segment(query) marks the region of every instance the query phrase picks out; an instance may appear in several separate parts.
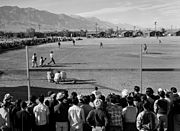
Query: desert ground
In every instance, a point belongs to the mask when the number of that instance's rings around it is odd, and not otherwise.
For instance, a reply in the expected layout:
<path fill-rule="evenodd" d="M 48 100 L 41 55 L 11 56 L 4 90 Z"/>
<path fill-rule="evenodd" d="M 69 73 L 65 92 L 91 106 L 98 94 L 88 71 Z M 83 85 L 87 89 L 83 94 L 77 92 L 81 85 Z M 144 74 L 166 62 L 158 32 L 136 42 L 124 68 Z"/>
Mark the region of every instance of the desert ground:
<path fill-rule="evenodd" d="M 142 92 L 144 92 L 146 87 L 152 87 L 156 92 L 158 88 L 168 89 L 173 86 L 177 87 L 179 90 L 180 84 L 180 37 L 164 37 L 158 39 L 156 38 L 109 38 L 111 39 L 103 38 L 94 38 L 90 39 L 84 38 L 80 41 L 76 41 L 76 46 L 73 46 L 72 42 L 61 42 L 61 48 L 58 48 L 58 43 L 51 43 L 37 46 L 29 47 L 30 82 L 32 89 L 31 94 L 36 94 L 45 93 L 49 90 L 67 89 L 71 94 L 72 90 L 82 94 L 90 94 L 94 90 L 94 86 L 98 86 L 100 91 L 106 95 L 109 93 L 120 93 L 123 88 L 132 91 L 135 85 L 141 85 L 140 72 L 140 44 L 146 43 L 148 47 L 148 54 L 142 53 L 142 65 L 143 69 L 147 69 L 142 72 Z M 0 97 L 2 97 L 5 93 L 10 92 L 17 98 L 27 98 L 26 58 L 26 49 L 20 49 L 2 53 L 0 56 L 0 70 L 2 73 L 0 77 Z M 46 79 L 46 71 L 51 68 L 54 72 L 63 70 L 67 72 L 67 77 L 79 80 L 79 83 L 75 84 L 62 84 L 48 83 Z M 45 64 L 49 62 L 49 55 L 50 51 L 53 51 L 56 64 L 47 65 L 43 67 L 31 68 L 31 58 L 34 52 L 38 55 L 38 61 L 41 55 L 46 58 Z M 98 48 L 101 41 L 103 44 L 103 48 Z M 159 44 L 159 39 L 163 42 Z"/>

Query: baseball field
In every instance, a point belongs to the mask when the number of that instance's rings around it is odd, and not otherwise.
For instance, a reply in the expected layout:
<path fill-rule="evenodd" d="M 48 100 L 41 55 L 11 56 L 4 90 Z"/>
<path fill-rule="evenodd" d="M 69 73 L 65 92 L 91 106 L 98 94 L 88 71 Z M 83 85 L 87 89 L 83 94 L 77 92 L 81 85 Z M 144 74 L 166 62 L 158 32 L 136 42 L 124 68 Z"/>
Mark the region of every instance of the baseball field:
<path fill-rule="evenodd" d="M 168 89 L 173 86 L 180 90 L 180 37 L 164 37 L 162 38 L 110 38 L 111 39 L 103 38 L 95 38 L 91 39 L 83 38 L 83 40 L 77 41 L 75 46 L 73 46 L 72 42 L 61 42 L 61 47 L 59 48 L 57 43 L 52 43 L 36 46 L 28 47 L 29 53 L 30 81 L 31 87 L 32 87 L 31 94 L 47 93 L 48 90 L 52 90 L 67 89 L 71 94 L 72 90 L 82 94 L 89 94 L 94 90 L 94 86 L 98 86 L 100 91 L 106 95 L 109 93 L 120 93 L 123 88 L 132 91 L 135 85 L 141 85 L 140 65 L 141 44 L 147 44 L 148 49 L 148 53 L 142 53 L 142 66 L 143 70 L 142 75 L 142 91 L 143 93 L 146 87 L 152 87 L 156 92 L 158 88 Z M 2 53 L 0 56 L 0 71 L 2 72 L 0 75 L 0 98 L 6 93 L 9 92 L 16 98 L 26 98 L 27 96 L 26 60 L 26 49 L 20 49 Z M 54 72 L 63 70 L 67 72 L 67 77 L 78 80 L 76 84 L 69 83 L 63 84 L 48 83 L 46 79 L 46 74 L 49 69 L 53 70 Z M 42 55 L 46 59 L 44 67 L 31 68 L 31 58 L 34 52 L 37 54 L 38 60 Z M 54 51 L 54 57 L 56 64 L 46 65 L 50 60 L 49 55 L 50 51 Z M 104 44 L 102 49 L 99 45 L 101 41 Z M 159 44 L 159 39 L 162 41 Z"/>

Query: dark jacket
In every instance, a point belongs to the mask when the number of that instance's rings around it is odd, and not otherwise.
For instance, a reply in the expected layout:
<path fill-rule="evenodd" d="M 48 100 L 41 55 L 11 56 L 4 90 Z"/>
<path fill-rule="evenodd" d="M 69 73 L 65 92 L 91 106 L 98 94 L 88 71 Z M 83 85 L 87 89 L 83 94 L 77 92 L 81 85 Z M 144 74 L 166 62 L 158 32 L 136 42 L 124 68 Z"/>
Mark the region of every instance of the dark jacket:
<path fill-rule="evenodd" d="M 29 113 L 25 110 L 20 110 L 22 111 L 18 111 L 16 114 L 16 125 L 15 123 L 17 130 L 18 131 L 31 131 L 32 124 L 31 126 L 32 121 Z"/>

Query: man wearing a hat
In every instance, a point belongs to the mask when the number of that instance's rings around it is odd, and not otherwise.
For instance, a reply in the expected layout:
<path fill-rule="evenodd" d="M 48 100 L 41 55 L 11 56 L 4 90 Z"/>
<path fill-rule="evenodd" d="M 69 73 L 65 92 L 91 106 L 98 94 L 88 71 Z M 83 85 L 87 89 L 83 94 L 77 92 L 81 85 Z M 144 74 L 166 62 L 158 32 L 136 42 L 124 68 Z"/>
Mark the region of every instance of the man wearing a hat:
<path fill-rule="evenodd" d="M 92 131 L 104 131 L 106 126 L 107 126 L 108 122 L 108 120 L 107 116 L 105 112 L 102 108 L 103 101 L 101 99 L 97 99 L 94 101 L 95 109 L 90 111 L 86 119 L 87 123 L 92 127 Z"/>
<path fill-rule="evenodd" d="M 65 94 L 63 92 L 59 92 L 56 97 L 56 98 L 58 101 L 59 102 L 58 105 L 57 104 L 54 108 L 54 114 L 56 125 L 56 131 L 68 131 L 68 112 L 69 106 L 68 104 L 63 102 L 64 98 L 65 98 Z"/>

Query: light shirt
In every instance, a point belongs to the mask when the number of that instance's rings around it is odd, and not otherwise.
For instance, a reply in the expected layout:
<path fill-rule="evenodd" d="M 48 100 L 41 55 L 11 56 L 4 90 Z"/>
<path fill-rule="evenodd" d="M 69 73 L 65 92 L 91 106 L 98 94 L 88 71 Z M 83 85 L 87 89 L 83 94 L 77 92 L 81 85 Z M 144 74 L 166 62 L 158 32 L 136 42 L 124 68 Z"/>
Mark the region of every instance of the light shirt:
<path fill-rule="evenodd" d="M 73 129 L 81 129 L 83 124 L 85 121 L 84 110 L 80 107 L 76 105 L 74 105 L 70 107 L 68 111 L 68 118 L 70 123 L 70 127 Z"/>
<path fill-rule="evenodd" d="M 136 107 L 132 106 L 128 106 L 124 108 L 123 109 L 122 114 L 125 122 L 130 123 L 135 123 L 136 121 L 136 119 L 138 111 Z"/>
<path fill-rule="evenodd" d="M 97 97 L 103 94 L 99 91 L 97 90 L 95 90 L 91 93 L 95 95 L 95 97 Z"/>
<path fill-rule="evenodd" d="M 53 53 L 50 53 L 50 58 L 53 58 Z"/>
<path fill-rule="evenodd" d="M 34 107 L 33 111 L 35 115 L 35 119 L 36 125 L 45 125 L 49 122 L 48 121 L 49 110 L 47 106 L 41 103 L 38 104 L 38 105 Z"/>
<path fill-rule="evenodd" d="M 58 82 L 60 79 L 60 73 L 55 73 L 54 80 L 56 82 Z"/>

